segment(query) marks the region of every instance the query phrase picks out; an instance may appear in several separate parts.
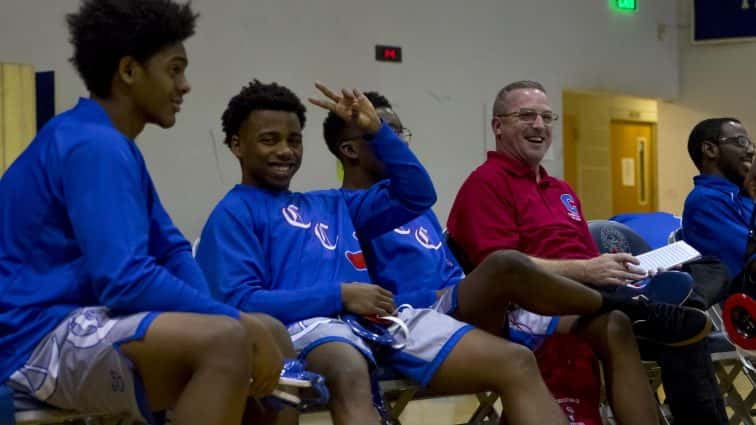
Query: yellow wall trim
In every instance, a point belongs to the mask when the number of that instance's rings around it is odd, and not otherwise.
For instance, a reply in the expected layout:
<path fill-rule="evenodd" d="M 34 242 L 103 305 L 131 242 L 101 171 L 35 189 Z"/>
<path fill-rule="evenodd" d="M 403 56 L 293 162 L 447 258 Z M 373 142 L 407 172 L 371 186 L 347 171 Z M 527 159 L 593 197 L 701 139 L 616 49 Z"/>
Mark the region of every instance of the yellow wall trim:
<path fill-rule="evenodd" d="M 0 64 L 0 174 L 4 172 L 29 143 L 36 134 L 36 105 L 35 72 L 31 65 L 11 64 Z"/>

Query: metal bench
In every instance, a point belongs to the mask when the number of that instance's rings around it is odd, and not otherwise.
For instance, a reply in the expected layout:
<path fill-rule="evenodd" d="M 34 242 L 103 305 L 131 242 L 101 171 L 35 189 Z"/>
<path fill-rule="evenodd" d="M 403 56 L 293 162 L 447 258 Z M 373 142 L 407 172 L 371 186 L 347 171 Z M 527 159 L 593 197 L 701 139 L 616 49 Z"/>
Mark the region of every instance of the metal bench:
<path fill-rule="evenodd" d="M 8 386 L 2 385 L 0 389 L 0 425 L 33 425 L 56 424 L 116 425 L 121 422 L 119 417 L 109 414 L 83 413 L 58 409 L 33 399 L 14 395 Z"/>

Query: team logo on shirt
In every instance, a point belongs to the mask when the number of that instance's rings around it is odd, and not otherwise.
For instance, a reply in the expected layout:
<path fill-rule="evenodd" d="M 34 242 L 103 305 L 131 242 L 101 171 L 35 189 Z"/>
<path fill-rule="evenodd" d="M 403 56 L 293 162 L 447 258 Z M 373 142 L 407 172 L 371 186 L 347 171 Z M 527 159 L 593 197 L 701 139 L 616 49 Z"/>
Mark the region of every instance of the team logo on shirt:
<path fill-rule="evenodd" d="M 411 233 L 411 229 L 401 226 L 399 227 L 394 229 L 394 233 L 395 232 L 402 235 L 407 235 Z"/>
<path fill-rule="evenodd" d="M 565 207 L 570 218 L 576 221 L 582 221 L 582 218 L 580 214 L 575 201 L 571 194 L 562 194 L 560 198 L 562 203 Z"/>
<path fill-rule="evenodd" d="M 337 234 L 335 242 L 331 242 L 328 235 L 327 231 L 329 228 L 329 226 L 323 223 L 317 223 L 315 227 L 314 232 L 323 247 L 331 251 L 335 250 L 338 242 L 339 237 Z"/>
<path fill-rule="evenodd" d="M 362 251 L 353 252 L 351 251 L 345 251 L 345 255 L 347 259 L 352 265 L 355 269 L 359 271 L 363 271 L 367 270 L 367 266 L 365 258 Z"/>
<path fill-rule="evenodd" d="M 428 230 L 422 226 L 416 229 L 414 234 L 415 238 L 420 244 L 422 246 L 428 249 L 437 250 L 441 248 L 443 242 L 439 242 L 434 245 L 430 239 Z"/>
<path fill-rule="evenodd" d="M 116 323 L 114 320 L 109 320 L 104 311 L 99 309 L 93 310 L 86 309 L 74 317 L 69 324 L 69 328 L 70 332 L 67 339 L 75 346 L 81 348 L 85 348 L 93 346 L 100 342 L 109 333 Z"/>
<path fill-rule="evenodd" d="M 291 204 L 281 210 L 284 217 L 289 224 L 295 227 L 305 229 L 309 229 L 311 226 L 311 222 L 305 222 L 299 213 L 297 206 Z"/>

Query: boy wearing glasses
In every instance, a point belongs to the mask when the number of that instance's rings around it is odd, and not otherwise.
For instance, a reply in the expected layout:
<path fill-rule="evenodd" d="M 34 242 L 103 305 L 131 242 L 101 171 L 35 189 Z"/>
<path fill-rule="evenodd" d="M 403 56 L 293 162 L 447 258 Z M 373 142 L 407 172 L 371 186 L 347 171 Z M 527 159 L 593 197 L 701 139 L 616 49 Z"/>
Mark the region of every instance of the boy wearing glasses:
<path fill-rule="evenodd" d="M 451 210 L 447 225 L 451 238 L 458 243 L 474 265 L 480 264 L 489 254 L 502 249 L 513 249 L 525 253 L 537 264 L 550 271 L 581 282 L 607 288 L 646 277 L 633 271 L 630 265 L 639 263 L 635 257 L 622 253 L 600 255 L 583 217 L 578 197 L 566 182 L 548 175 L 541 163 L 551 144 L 552 126 L 558 117 L 552 110 L 543 85 L 533 81 L 518 81 L 505 86 L 496 96 L 491 124 L 496 140 L 496 151 L 489 152 L 487 160 L 471 174 L 460 189 Z M 689 365 L 702 363 L 708 357 L 704 345 L 697 343 L 681 349 L 665 349 L 662 361 L 665 365 L 664 381 L 674 416 L 682 423 L 726 423 L 721 398 L 717 390 L 711 367 L 697 368 Z M 580 327 L 579 322 L 562 317 L 556 327 L 544 321 L 542 332 L 572 332 Z M 692 315 L 684 319 L 669 316 L 668 326 L 676 323 L 683 335 L 699 326 L 700 320 Z M 647 338 L 660 330 L 647 321 L 631 317 L 636 336 Z M 707 320 L 696 337 L 687 339 L 686 343 L 693 343 L 708 332 L 710 325 Z M 686 370 L 665 366 L 679 360 Z M 681 359 L 683 351 L 690 354 Z"/>
<path fill-rule="evenodd" d="M 754 146 L 741 122 L 734 118 L 710 118 L 700 122 L 693 128 L 688 141 L 688 153 L 700 173 L 693 178 L 694 188 L 686 198 L 683 215 L 683 238 L 704 255 L 718 256 L 726 266 L 733 277 L 742 271 L 751 218 L 754 208 L 754 201 L 744 188 L 744 183 L 754 157 Z"/>

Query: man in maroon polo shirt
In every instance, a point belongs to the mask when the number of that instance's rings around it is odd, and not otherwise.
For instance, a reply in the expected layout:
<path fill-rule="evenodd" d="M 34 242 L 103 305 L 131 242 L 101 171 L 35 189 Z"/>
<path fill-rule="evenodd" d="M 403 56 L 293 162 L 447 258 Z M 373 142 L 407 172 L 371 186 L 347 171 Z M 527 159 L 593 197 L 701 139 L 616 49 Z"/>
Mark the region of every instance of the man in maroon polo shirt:
<path fill-rule="evenodd" d="M 491 124 L 496 140 L 496 151 L 488 153 L 488 159 L 470 175 L 458 193 L 448 220 L 449 233 L 476 266 L 493 251 L 504 249 L 516 249 L 530 256 L 534 262 L 548 270 L 597 287 L 623 284 L 643 277 L 632 271 L 631 265 L 639 262 L 632 255 L 621 253 L 600 255 L 587 227 L 578 198 L 570 186 L 561 180 L 548 175 L 541 162 L 551 144 L 552 125 L 558 116 L 552 110 L 542 84 L 531 81 L 518 81 L 503 88 L 496 97 Z M 661 359 L 665 388 L 674 415 L 680 423 L 693 424 L 701 423 L 712 424 L 722 423 L 723 402 L 716 386 L 705 343 L 697 343 L 680 349 L 665 348 Z M 572 332 L 575 320 L 561 320 L 555 331 L 561 333 Z M 639 322 L 634 330 L 640 335 L 649 331 Z M 678 363 L 673 369 L 664 365 Z"/>

